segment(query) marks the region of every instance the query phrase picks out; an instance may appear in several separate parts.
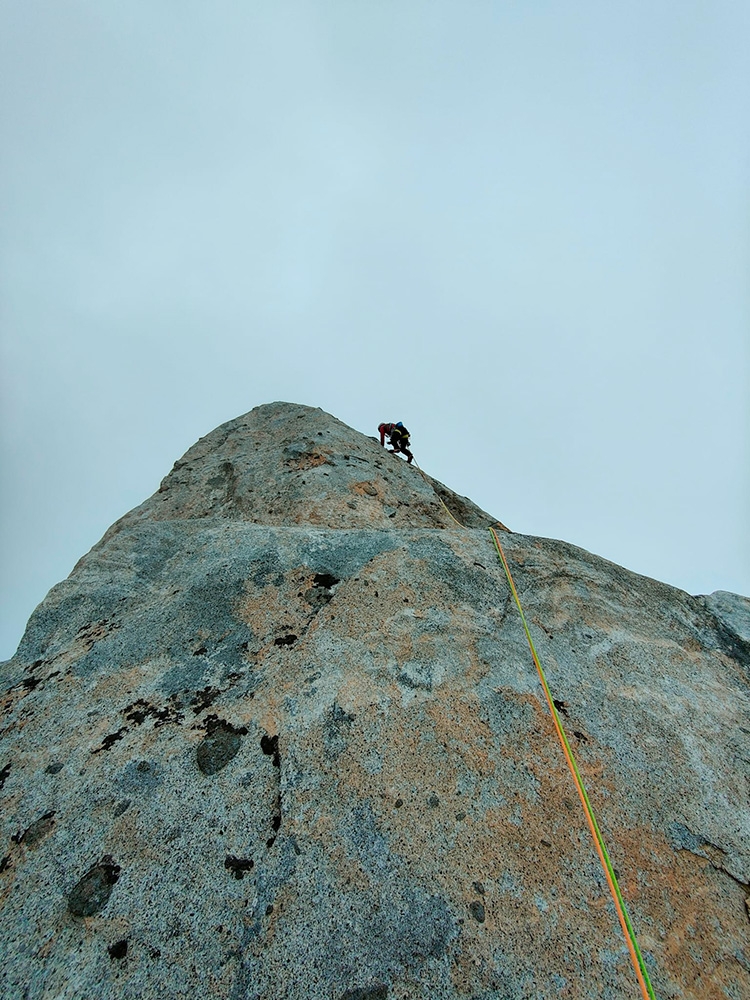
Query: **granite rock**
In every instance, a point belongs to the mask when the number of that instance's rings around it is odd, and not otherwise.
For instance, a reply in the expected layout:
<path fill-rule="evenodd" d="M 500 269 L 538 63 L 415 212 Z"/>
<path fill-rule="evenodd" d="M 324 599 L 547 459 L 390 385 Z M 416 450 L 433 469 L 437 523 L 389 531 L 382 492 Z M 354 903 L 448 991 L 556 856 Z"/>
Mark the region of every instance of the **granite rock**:
<path fill-rule="evenodd" d="M 487 527 L 495 518 L 319 409 L 275 402 L 221 426 L 189 450 L 150 499 L 118 521 L 34 612 L 14 659 L 1 665 L 0 798 L 0 994 L 29 998 L 221 997 L 227 1000 L 441 998 L 635 998 L 640 991 Z M 750 601 L 726 592 L 698 598 L 631 572 L 564 542 L 503 531 L 502 539 L 539 652 L 606 841 L 659 998 L 750 997 L 750 814 Z"/>

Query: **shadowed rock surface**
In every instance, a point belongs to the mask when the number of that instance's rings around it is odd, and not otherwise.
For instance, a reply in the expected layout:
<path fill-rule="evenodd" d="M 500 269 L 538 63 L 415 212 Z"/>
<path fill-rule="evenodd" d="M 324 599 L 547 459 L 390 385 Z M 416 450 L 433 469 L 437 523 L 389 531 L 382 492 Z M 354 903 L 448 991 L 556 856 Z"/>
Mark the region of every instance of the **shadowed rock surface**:
<path fill-rule="evenodd" d="M 486 525 L 495 519 L 319 409 L 275 402 L 221 426 L 190 449 L 150 499 L 118 521 L 34 612 L 15 658 L 3 664 L 0 746 L 0 995 L 30 998 L 220 997 L 229 1000 L 438 998 L 476 1000 L 634 998 L 640 995 L 604 881 Z M 635 574 L 563 542 L 504 532 L 503 544 L 660 999 L 750 997 L 750 816 L 750 600 L 724 592 L 698 598 Z M 437 497 L 468 527 L 457 529 Z"/>

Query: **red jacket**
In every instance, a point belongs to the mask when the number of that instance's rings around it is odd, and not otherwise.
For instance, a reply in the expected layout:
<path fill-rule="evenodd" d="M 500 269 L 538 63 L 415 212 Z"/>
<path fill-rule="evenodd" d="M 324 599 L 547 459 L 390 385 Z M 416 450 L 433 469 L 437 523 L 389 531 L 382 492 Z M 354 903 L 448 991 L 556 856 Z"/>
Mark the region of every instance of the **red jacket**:
<path fill-rule="evenodd" d="M 392 432 L 396 425 L 392 423 L 381 423 L 378 428 L 380 435 L 380 441 L 382 447 L 385 443 L 385 437 L 390 436 Z"/>

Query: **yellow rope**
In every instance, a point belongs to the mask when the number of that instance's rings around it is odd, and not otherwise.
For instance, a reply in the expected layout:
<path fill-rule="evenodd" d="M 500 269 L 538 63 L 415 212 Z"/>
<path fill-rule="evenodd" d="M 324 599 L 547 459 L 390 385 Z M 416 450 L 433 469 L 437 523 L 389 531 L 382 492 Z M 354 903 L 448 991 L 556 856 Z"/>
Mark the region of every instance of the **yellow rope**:
<path fill-rule="evenodd" d="M 426 475 L 414 459 L 413 461 L 415 466 L 427 485 L 431 488 L 446 511 L 459 528 L 466 528 L 453 514 L 447 506 L 438 492 L 434 488 L 429 481 Z"/>
<path fill-rule="evenodd" d="M 576 787 L 610 890 L 644 1000 L 656 1000 L 639 946 L 599 827 L 584 786 L 582 778 L 563 727 L 534 645 L 506 557 L 494 528 L 490 527 L 490 532 L 505 572 L 507 580 L 518 608 L 531 652 L 544 692 L 557 734 Z"/>
<path fill-rule="evenodd" d="M 576 762 L 549 688 L 543 668 L 537 654 L 507 560 L 493 524 L 489 529 L 521 618 L 529 646 L 561 746 L 579 796 L 610 891 L 629 952 L 639 986 L 644 1000 L 656 1000 L 646 967 L 611 861 Z M 437 491 L 432 487 L 443 507 L 458 527 L 465 528 L 449 509 Z M 414 459 L 414 463 L 427 485 L 431 486 L 426 475 Z M 499 522 L 495 523 L 504 530 L 509 530 Z"/>

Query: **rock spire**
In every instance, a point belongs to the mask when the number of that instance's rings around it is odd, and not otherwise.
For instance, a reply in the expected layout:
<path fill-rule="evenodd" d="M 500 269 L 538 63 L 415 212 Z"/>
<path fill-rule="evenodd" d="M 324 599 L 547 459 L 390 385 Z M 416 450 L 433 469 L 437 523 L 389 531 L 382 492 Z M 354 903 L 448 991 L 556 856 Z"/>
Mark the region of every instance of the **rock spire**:
<path fill-rule="evenodd" d="M 230 1000 L 518 1000 L 559 997 L 627 1000 L 638 995 L 627 953 L 487 528 L 494 518 L 319 409 L 274 402 L 223 425 L 190 448 L 151 498 L 117 522 L 34 612 L 15 658 L 2 665 L 0 752 L 0 993 L 29 998 L 215 997 Z M 726 592 L 698 598 L 631 572 L 564 542 L 509 533 L 502 536 L 539 652 L 611 854 L 659 998 L 750 997 L 750 812 L 750 600 Z M 467 527 L 458 530 L 439 500 Z"/>

